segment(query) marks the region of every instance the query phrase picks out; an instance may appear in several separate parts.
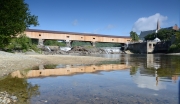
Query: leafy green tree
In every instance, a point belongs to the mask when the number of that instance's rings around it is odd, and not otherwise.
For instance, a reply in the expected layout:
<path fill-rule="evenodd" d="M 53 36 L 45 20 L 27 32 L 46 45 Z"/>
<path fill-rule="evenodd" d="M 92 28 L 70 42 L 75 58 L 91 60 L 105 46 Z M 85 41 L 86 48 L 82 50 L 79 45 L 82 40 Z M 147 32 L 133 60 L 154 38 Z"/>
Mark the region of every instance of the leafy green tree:
<path fill-rule="evenodd" d="M 96 42 L 95 45 L 97 47 L 119 47 L 122 45 L 119 43 L 110 43 L 106 42 L 108 43 L 100 42 Z M 90 42 L 78 41 L 73 41 L 72 44 L 73 48 L 75 46 L 92 46 Z"/>
<path fill-rule="evenodd" d="M 19 37 L 15 37 L 12 39 L 11 40 L 10 44 L 8 45 L 4 48 L 6 51 L 21 50 L 24 52 L 29 50 L 30 49 L 34 50 L 34 51 L 38 52 L 39 50 L 37 47 L 37 45 L 32 43 L 31 39 L 29 38 L 24 34 L 22 35 L 17 36 Z"/>
<path fill-rule="evenodd" d="M 73 41 L 72 44 L 73 48 L 75 46 L 91 46 L 91 43 L 89 42 L 77 41 Z"/>
<path fill-rule="evenodd" d="M 156 38 L 156 34 L 157 36 L 160 40 L 169 41 L 167 40 L 171 41 L 172 38 L 175 34 L 175 40 L 172 44 L 169 49 L 169 52 L 180 52 L 180 31 L 178 31 L 167 29 L 163 29 L 159 30 L 157 34 L 155 33 L 150 34 L 146 36 L 145 35 L 145 40 L 153 40 Z"/>
<path fill-rule="evenodd" d="M 96 43 L 96 47 L 121 47 L 121 44 L 119 43 L 104 43 L 98 42 L 100 43 Z"/>
<path fill-rule="evenodd" d="M 176 39 L 175 43 L 180 43 L 180 31 L 176 31 L 175 34 L 176 35 Z"/>
<path fill-rule="evenodd" d="M 145 36 L 145 40 L 153 40 L 157 37 L 156 36 L 157 35 L 157 36 L 160 40 L 170 40 L 173 34 L 174 36 L 175 32 L 176 31 L 166 29 L 162 29 L 160 30 L 159 30 L 157 34 L 155 34 L 157 33 L 147 34 L 149 35 Z"/>
<path fill-rule="evenodd" d="M 44 45 L 55 46 L 66 46 L 66 43 L 64 42 L 59 42 L 56 40 L 45 40 Z"/>
<path fill-rule="evenodd" d="M 169 52 L 180 52 L 180 31 L 176 31 L 175 34 L 176 37 L 175 38 L 174 44 L 173 42 L 172 45 L 170 47 Z"/>
<path fill-rule="evenodd" d="M 28 4 L 25 3 L 24 0 L 0 0 L 0 33 L 0 48 L 2 48 L 10 43 L 11 39 L 18 35 L 19 34 L 24 32 L 26 28 L 30 27 L 32 25 L 36 26 L 39 25 L 37 19 L 38 17 L 34 15 L 31 15 L 31 12 L 29 11 Z"/>
<path fill-rule="evenodd" d="M 139 39 L 139 38 L 136 32 L 131 31 L 130 34 L 131 39 L 132 37 L 132 41 L 138 41 Z"/>
<path fill-rule="evenodd" d="M 143 38 L 146 40 L 154 40 L 156 38 L 156 34 L 154 33 L 150 34 L 149 34 Z"/>

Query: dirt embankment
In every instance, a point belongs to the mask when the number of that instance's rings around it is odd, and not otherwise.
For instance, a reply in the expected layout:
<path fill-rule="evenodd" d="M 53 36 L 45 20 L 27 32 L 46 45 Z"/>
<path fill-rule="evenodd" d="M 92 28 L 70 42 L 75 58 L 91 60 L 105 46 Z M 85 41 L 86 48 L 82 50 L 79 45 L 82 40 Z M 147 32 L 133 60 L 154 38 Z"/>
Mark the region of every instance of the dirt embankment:
<path fill-rule="evenodd" d="M 29 55 L 19 54 L 9 53 L 1 51 L 0 52 L 0 77 L 7 75 L 12 72 L 18 70 L 28 69 L 33 67 L 38 66 L 42 64 L 94 64 L 102 61 L 106 61 L 110 60 L 110 59 L 98 57 L 83 56 L 79 56 L 61 55 L 40 55 L 42 54 L 36 55 Z"/>

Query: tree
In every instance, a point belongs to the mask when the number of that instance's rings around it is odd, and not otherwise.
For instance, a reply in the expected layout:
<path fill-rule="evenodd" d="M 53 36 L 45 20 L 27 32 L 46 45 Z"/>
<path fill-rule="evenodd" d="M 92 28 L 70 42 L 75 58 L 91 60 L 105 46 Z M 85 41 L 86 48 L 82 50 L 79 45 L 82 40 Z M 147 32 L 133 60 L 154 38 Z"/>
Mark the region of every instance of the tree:
<path fill-rule="evenodd" d="M 145 36 L 145 40 L 153 40 L 157 37 L 155 36 L 158 35 L 157 36 L 160 40 L 167 41 L 171 41 L 171 40 L 174 36 L 175 34 L 175 41 L 172 41 L 171 45 L 172 44 L 169 49 L 169 52 L 180 52 L 180 31 L 173 30 L 171 29 L 172 30 L 168 29 L 162 29 L 160 30 L 159 30 L 157 34 L 155 34 L 157 33 L 147 34 L 149 35 Z"/>
<path fill-rule="evenodd" d="M 175 33 L 176 37 L 176 42 L 175 40 L 176 43 L 180 43 L 180 31 L 176 31 Z"/>
<path fill-rule="evenodd" d="M 5 47 L 4 50 L 12 52 L 16 50 L 23 50 L 21 51 L 25 52 L 31 49 L 37 52 L 40 50 L 38 49 L 37 45 L 34 44 L 31 39 L 24 34 L 23 34 L 19 35 L 19 36 L 12 39 L 11 40 L 10 44 Z"/>
<path fill-rule="evenodd" d="M 44 45 L 55 46 L 66 46 L 66 43 L 64 42 L 59 42 L 56 40 L 45 40 Z"/>
<path fill-rule="evenodd" d="M 40 95 L 39 88 L 39 86 L 35 84 L 36 85 L 29 83 L 28 83 L 27 79 L 23 78 L 20 78 L 8 76 L 7 77 L 1 80 L 0 81 L 0 92 L 2 92 L 6 91 L 8 94 L 13 95 L 18 97 L 18 102 L 16 103 L 21 104 L 29 104 L 29 100 L 27 99 L 31 99 L 31 98 L 36 96 L 39 95 Z"/>
<path fill-rule="evenodd" d="M 130 34 L 131 39 L 132 37 L 132 41 L 138 41 L 139 39 L 139 38 L 136 32 L 131 31 Z"/>
<path fill-rule="evenodd" d="M 169 52 L 180 52 L 180 31 L 176 31 L 175 34 L 176 38 L 175 36 L 175 40 L 170 47 Z"/>
<path fill-rule="evenodd" d="M 143 38 L 145 38 L 145 40 L 154 40 L 156 38 L 156 34 L 157 36 L 160 40 L 170 40 L 173 34 L 174 36 L 175 32 L 176 31 L 166 29 L 162 29 L 160 30 L 159 30 L 157 34 L 155 33 L 149 34 Z"/>
<path fill-rule="evenodd" d="M 11 39 L 20 34 L 24 32 L 26 28 L 30 27 L 32 25 L 36 26 L 39 25 L 37 19 L 38 17 L 34 15 L 31 15 L 31 12 L 29 11 L 28 4 L 25 3 L 24 0 L 0 0 L 0 48 L 2 48 L 10 43 Z"/>

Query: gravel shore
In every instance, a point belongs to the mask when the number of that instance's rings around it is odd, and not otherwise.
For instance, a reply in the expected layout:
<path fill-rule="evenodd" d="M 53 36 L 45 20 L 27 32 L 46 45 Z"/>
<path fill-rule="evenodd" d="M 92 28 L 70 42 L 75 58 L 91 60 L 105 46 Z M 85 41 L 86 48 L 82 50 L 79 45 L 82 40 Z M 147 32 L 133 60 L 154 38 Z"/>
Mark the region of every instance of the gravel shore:
<path fill-rule="evenodd" d="M 18 100 L 16 96 L 12 96 L 6 92 L 0 92 L 0 104 L 10 104 L 8 103 L 13 104 L 17 102 L 17 100 Z"/>
<path fill-rule="evenodd" d="M 110 59 L 98 57 L 83 56 L 79 56 L 61 55 L 43 55 L 39 54 L 33 55 L 29 55 L 13 53 L 9 53 L 1 51 L 0 52 L 0 78 L 7 75 L 12 72 L 17 70 L 21 70 L 30 68 L 41 65 L 42 64 L 94 64 L 102 61 L 106 61 L 110 60 Z"/>

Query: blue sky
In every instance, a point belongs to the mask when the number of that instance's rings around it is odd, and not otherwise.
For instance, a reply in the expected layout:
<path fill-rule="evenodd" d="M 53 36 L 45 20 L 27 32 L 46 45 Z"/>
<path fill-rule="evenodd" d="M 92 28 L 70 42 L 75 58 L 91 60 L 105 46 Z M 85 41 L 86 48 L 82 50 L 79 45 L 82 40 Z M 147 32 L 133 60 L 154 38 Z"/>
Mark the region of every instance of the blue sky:
<path fill-rule="evenodd" d="M 179 13 L 180 15 L 180 0 L 25 0 L 26 3 L 29 4 L 29 8 L 32 14 L 38 16 L 38 20 L 40 25 L 36 27 L 29 27 L 32 29 L 50 30 L 59 31 L 75 32 L 86 33 L 92 33 L 109 35 L 124 36 L 129 36 L 130 31 L 133 30 L 139 34 L 140 31 L 151 30 L 156 28 L 157 19 L 161 20 L 160 21 L 161 27 L 168 27 L 172 26 L 176 24 L 180 27 L 179 19 L 180 21 Z"/>

